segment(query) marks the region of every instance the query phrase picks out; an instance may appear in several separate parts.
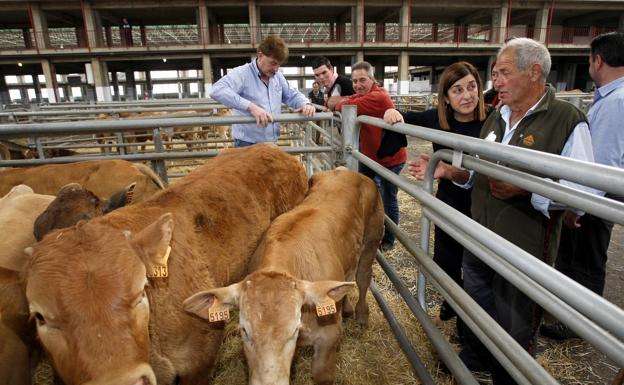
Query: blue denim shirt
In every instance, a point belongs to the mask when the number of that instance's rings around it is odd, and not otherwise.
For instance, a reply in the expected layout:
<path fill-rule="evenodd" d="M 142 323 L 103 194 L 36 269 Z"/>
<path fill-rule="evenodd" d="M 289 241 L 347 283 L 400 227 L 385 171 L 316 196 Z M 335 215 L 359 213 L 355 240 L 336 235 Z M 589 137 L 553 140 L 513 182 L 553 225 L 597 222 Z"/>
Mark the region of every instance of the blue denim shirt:
<path fill-rule="evenodd" d="M 621 77 L 597 89 L 595 95 L 593 104 L 588 113 L 588 118 L 594 152 L 595 162 L 619 168 L 624 168 L 624 122 L 622 118 L 622 114 L 624 110 L 624 77 Z"/>
<path fill-rule="evenodd" d="M 261 79 L 255 58 L 252 62 L 235 68 L 213 85 L 210 97 L 228 107 L 233 108 L 233 116 L 252 116 L 247 110 L 248 106 L 252 102 L 274 116 L 280 115 L 282 102 L 293 108 L 299 108 L 310 102 L 302 93 L 290 86 L 281 72 L 277 72 L 274 76 L 270 77 L 268 87 Z M 270 123 L 265 127 L 257 126 L 255 122 L 248 124 L 232 124 L 233 138 L 254 143 L 263 142 L 275 142 L 279 135 L 279 123 Z"/>

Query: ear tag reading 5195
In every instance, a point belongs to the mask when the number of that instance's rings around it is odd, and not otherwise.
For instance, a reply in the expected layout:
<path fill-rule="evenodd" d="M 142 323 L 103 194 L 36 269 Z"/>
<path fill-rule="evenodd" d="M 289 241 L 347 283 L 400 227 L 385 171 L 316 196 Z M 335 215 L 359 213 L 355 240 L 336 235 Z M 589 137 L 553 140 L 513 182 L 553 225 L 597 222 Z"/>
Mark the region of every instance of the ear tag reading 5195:
<path fill-rule="evenodd" d="M 337 312 L 336 305 L 335 301 L 328 297 L 328 298 L 323 301 L 316 304 L 316 311 L 318 316 L 320 317 L 325 316 L 336 313 Z"/>
<path fill-rule="evenodd" d="M 214 322 L 225 321 L 229 320 L 230 316 L 229 311 L 229 307 L 219 302 L 215 302 L 209 309 L 209 316 L 208 318 L 209 322 Z"/>

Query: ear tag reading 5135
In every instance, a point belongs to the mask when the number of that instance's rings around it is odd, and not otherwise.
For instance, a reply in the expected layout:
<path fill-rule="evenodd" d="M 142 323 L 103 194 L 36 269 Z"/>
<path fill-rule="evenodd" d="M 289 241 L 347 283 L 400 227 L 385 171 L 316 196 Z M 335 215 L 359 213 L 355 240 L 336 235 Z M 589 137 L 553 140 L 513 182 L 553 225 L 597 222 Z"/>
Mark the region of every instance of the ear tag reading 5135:
<path fill-rule="evenodd" d="M 316 304 L 316 311 L 318 316 L 320 317 L 325 316 L 336 313 L 337 312 L 336 305 L 335 301 L 330 298 L 327 298 L 327 299 L 323 301 Z"/>
<path fill-rule="evenodd" d="M 148 272 L 147 276 L 151 278 L 163 278 L 168 276 L 168 267 L 167 263 L 171 250 L 171 246 L 168 246 L 166 251 L 164 255 L 161 260 L 155 263 L 150 268 Z"/>

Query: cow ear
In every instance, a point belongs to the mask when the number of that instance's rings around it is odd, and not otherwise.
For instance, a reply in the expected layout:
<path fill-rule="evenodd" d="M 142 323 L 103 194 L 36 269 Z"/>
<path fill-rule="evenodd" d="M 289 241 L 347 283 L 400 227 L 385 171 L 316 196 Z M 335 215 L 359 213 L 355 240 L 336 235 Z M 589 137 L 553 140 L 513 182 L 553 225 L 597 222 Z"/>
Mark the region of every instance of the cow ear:
<path fill-rule="evenodd" d="M 0 259 L 0 267 L 7 270 L 19 272 L 24 270 L 27 263 L 31 258 L 33 251 L 32 247 L 27 247 L 23 253 L 10 253 L 3 255 Z"/>
<path fill-rule="evenodd" d="M 238 307 L 241 287 L 240 282 L 229 286 L 199 292 L 189 297 L 184 301 L 183 306 L 184 310 L 197 315 L 202 318 L 210 320 L 209 314 L 211 309 L 219 306 L 227 308 L 227 311 Z"/>
<path fill-rule="evenodd" d="M 103 213 L 107 213 L 124 206 L 131 204 L 133 199 L 134 191 L 136 186 L 136 182 L 134 182 L 122 190 L 118 192 L 113 194 L 108 200 L 103 210 Z"/>
<path fill-rule="evenodd" d="M 124 234 L 129 240 L 131 245 L 144 262 L 149 276 L 154 272 L 158 273 L 154 276 L 162 277 L 167 276 L 167 262 L 171 249 L 170 245 L 172 238 L 174 226 L 173 215 L 169 212 L 160 217 L 154 222 L 133 236 L 125 233 Z"/>
<path fill-rule="evenodd" d="M 348 292 L 351 289 L 356 286 L 354 282 L 328 281 L 318 281 L 314 282 L 306 281 L 300 281 L 301 286 L 304 293 L 304 302 L 307 304 L 318 304 L 326 301 L 328 298 L 336 302 L 341 300 Z"/>

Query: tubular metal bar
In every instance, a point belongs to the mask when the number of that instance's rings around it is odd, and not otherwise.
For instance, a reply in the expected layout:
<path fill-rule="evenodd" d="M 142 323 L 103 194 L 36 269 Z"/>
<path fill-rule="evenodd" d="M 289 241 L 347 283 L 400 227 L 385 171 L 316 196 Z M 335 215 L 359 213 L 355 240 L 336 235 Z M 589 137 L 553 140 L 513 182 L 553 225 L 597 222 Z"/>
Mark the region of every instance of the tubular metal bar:
<path fill-rule="evenodd" d="M 525 251 L 469 218 L 465 217 L 457 210 L 433 197 L 404 178 L 398 177 L 390 171 L 358 152 L 353 152 L 353 156 L 375 171 L 379 175 L 392 182 L 410 195 L 421 201 L 423 205 L 430 208 L 434 212 L 472 237 L 510 264 L 562 299 L 575 309 L 586 316 L 621 340 L 624 339 L 624 311 L 561 273 L 551 268 Z M 622 352 L 620 358 L 624 365 L 624 352 Z"/>
<path fill-rule="evenodd" d="M 89 121 L 49 123 L 15 124 L 0 125 L 0 137 L 21 137 L 29 135 L 41 135 L 46 136 L 83 133 L 95 133 L 103 131 L 121 131 L 141 129 L 149 129 L 157 127 L 173 127 L 219 125 L 229 125 L 237 123 L 255 123 L 255 118 L 248 116 L 227 116 L 223 117 L 200 118 L 196 117 L 184 118 L 148 119 L 136 119 Z M 311 117 L 306 117 L 300 114 L 291 113 L 274 116 L 274 121 L 284 123 L 293 122 L 318 121 L 331 119 L 333 115 L 329 113 L 318 113 Z"/>
<path fill-rule="evenodd" d="M 191 110 L 189 111 L 209 113 L 212 111 L 196 111 L 199 109 L 210 109 L 229 108 L 220 104 L 218 105 L 210 105 L 206 107 L 190 106 L 157 107 L 117 108 L 115 109 L 109 108 L 78 110 L 57 110 L 31 111 L 0 112 L 0 117 L 5 116 L 9 117 L 38 116 L 51 116 L 74 115 L 114 114 L 117 113 L 133 112 L 137 113 L 144 112 L 182 111 Z"/>
<path fill-rule="evenodd" d="M 114 156 L 115 159 L 121 159 L 131 161 L 144 161 L 161 160 L 183 159 L 215 157 L 221 151 L 213 150 L 211 151 L 175 152 L 143 154 L 119 155 Z M 0 160 L 0 167 L 33 166 L 48 164 L 63 164 L 89 160 L 106 160 L 112 158 L 109 156 L 86 156 L 82 157 L 72 156 L 67 157 L 62 157 L 43 159 Z M 315 153 L 331 152 L 333 148 L 326 145 L 321 147 L 280 147 L 284 152 L 292 154 Z"/>
<path fill-rule="evenodd" d="M 400 124 L 388 125 L 381 119 L 365 116 L 358 116 L 358 121 L 435 142 L 451 148 L 497 160 L 502 160 L 511 165 L 540 174 L 576 182 L 602 190 L 624 196 L 624 170 L 604 165 L 580 161 L 551 154 L 519 147 L 490 142 L 484 140 L 422 127 L 402 123 Z"/>
<path fill-rule="evenodd" d="M 618 340 L 613 336 L 598 326 L 589 319 L 517 269 L 505 261 L 500 259 L 492 252 L 471 238 L 451 223 L 447 222 L 428 208 L 424 208 L 423 212 L 434 220 L 434 222 L 450 235 L 516 287 L 526 294 L 532 291 L 536 294 L 531 295 L 535 302 L 548 311 L 552 315 L 568 324 L 583 338 L 620 365 L 624 362 L 622 355 L 624 351 L 624 343 Z M 549 265 L 548 269 L 552 269 Z"/>
<path fill-rule="evenodd" d="M 463 308 L 469 320 L 473 321 L 491 342 L 484 342 L 488 348 L 494 346 L 498 347 L 490 351 L 507 368 L 512 376 L 519 382 L 543 385 L 550 384 L 554 385 L 558 382 L 540 365 L 510 336 L 504 330 L 495 320 L 490 317 L 484 309 L 480 306 L 449 276 L 425 253 L 396 225 L 392 221 L 388 222 L 389 227 L 411 254 L 415 256 L 418 262 L 431 276 L 437 283 L 443 283 L 451 298 L 457 303 L 467 304 Z"/>
<path fill-rule="evenodd" d="M 468 168 L 495 178 L 506 181 L 530 191 L 546 196 L 560 203 L 564 203 L 573 208 L 580 209 L 600 217 L 616 223 L 624 224 L 624 203 L 577 190 L 548 180 L 476 158 L 471 156 L 463 155 L 463 164 Z M 430 166 L 437 164 L 438 159 L 443 159 L 450 162 L 452 159 L 452 150 L 439 150 L 440 155 L 433 154 L 430 160 Z M 431 169 L 431 176 L 433 176 L 434 169 Z M 426 174 L 429 175 L 429 169 Z"/>
<path fill-rule="evenodd" d="M 387 261 L 383 254 L 378 251 L 376 259 L 392 283 L 395 288 L 404 300 L 409 308 L 420 323 L 431 342 L 442 359 L 456 379 L 462 384 L 468 384 L 477 385 L 477 382 L 463 363 L 458 357 L 454 350 L 428 316 L 427 314 L 417 303 L 409 290 L 402 281 L 394 269 Z"/>
<path fill-rule="evenodd" d="M 400 346 L 422 384 L 427 385 L 435 385 L 435 383 L 428 372 L 404 331 L 379 291 L 374 281 L 371 281 L 370 288 L 372 293 L 389 324 Z"/>
<path fill-rule="evenodd" d="M 70 103 L 66 102 L 60 103 L 51 103 L 38 106 L 40 110 L 51 109 L 78 108 L 96 108 L 104 106 L 126 106 L 149 105 L 167 105 L 190 104 L 218 104 L 215 100 L 208 98 L 204 98 L 200 99 L 169 99 L 147 100 L 142 100 L 118 102 L 114 102 L 82 103 Z"/>

